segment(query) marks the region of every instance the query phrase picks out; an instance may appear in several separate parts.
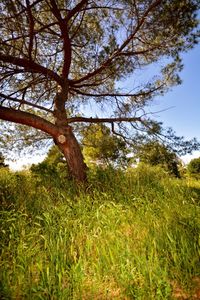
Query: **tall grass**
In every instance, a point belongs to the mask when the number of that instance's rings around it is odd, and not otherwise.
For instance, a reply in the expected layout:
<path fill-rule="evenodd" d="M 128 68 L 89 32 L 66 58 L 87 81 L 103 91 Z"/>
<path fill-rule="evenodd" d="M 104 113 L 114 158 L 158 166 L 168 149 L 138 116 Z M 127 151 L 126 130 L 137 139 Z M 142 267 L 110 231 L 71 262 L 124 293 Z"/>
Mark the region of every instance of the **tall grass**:
<path fill-rule="evenodd" d="M 199 237 L 200 227 L 200 182 L 193 180 L 183 180 L 171 178 L 160 169 L 143 166 L 124 172 L 110 169 L 93 171 L 89 175 L 89 183 L 87 188 L 76 188 L 73 184 L 63 179 L 34 176 L 28 173 L 20 173 L 14 174 L 2 169 L 0 173 L 1 221 L 1 257 L 0 266 L 1 272 L 0 299 L 71 299 L 75 300 L 112 299 L 139 299 L 143 300 L 164 299 L 198 299 L 200 291 L 199 285 L 200 279 L 200 241 Z"/>

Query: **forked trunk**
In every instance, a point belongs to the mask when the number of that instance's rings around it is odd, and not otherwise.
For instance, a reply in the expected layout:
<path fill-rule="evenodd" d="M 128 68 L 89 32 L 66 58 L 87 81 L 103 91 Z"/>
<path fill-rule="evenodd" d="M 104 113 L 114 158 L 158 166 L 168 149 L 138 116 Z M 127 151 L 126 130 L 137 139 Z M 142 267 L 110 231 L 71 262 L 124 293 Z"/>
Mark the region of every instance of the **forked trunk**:
<path fill-rule="evenodd" d="M 69 171 L 71 176 L 78 182 L 82 182 L 82 183 L 86 182 L 87 178 L 86 172 L 87 168 L 86 164 L 84 162 L 83 156 L 78 142 L 72 131 L 72 128 L 68 125 L 63 132 L 56 138 L 56 141 L 57 145 L 64 155 L 65 159 L 66 159 Z"/>

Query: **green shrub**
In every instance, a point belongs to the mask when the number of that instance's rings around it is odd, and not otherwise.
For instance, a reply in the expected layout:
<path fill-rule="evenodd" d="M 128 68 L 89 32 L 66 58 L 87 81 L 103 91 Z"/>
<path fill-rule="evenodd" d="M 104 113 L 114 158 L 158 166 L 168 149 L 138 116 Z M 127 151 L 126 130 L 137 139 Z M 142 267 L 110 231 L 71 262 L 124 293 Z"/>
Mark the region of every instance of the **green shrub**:
<path fill-rule="evenodd" d="M 200 157 L 198 158 L 192 159 L 188 165 L 187 168 L 190 175 L 195 176 L 198 178 L 200 178 Z"/>

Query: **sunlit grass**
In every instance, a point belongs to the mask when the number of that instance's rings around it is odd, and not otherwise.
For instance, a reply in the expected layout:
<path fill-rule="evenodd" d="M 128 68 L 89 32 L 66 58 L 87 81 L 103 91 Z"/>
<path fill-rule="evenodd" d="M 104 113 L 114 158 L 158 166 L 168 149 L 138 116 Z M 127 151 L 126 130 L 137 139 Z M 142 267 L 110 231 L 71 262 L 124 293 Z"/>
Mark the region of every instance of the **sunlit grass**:
<path fill-rule="evenodd" d="M 134 170 L 129 170 L 125 173 L 108 169 L 104 171 L 98 170 L 89 174 L 89 183 L 87 188 L 77 188 L 71 183 L 53 178 L 49 181 L 34 177 L 27 173 L 12 174 L 2 169 L 0 173 L 0 190 L 2 202 L 1 219 L 1 259 L 0 264 L 1 274 L 0 299 L 72 299 L 77 300 L 110 299 L 139 299 L 143 300 L 164 299 L 198 299 L 198 289 L 200 274 L 200 213 L 199 209 L 200 197 L 200 182 L 190 179 L 174 179 L 169 177 L 160 169 L 143 166 Z"/>

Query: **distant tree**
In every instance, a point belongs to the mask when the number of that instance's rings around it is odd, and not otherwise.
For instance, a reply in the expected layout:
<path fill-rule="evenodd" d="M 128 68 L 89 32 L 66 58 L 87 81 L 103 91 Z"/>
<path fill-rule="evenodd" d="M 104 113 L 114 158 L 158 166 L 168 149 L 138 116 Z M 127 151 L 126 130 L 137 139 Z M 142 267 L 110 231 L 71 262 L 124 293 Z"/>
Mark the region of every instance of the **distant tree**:
<path fill-rule="evenodd" d="M 130 151 L 125 141 L 121 137 L 114 135 L 108 127 L 103 124 L 92 124 L 84 128 L 81 133 L 82 137 L 81 142 L 83 149 L 83 154 L 85 159 L 88 164 L 92 163 L 108 165 L 109 164 L 117 164 L 121 166 L 127 163 L 127 155 Z"/>
<path fill-rule="evenodd" d="M 131 1 L 117 0 L 74 0 L 70 1 L 54 0 L 2 0 L 0 4 L 1 21 L 0 34 L 0 119 L 29 126 L 41 131 L 53 140 L 65 157 L 68 168 L 73 177 L 82 182 L 86 180 L 86 168 L 80 146 L 74 134 L 74 124 L 97 123 L 109 124 L 118 131 L 127 124 L 126 129 L 145 130 L 150 127 L 151 123 L 144 111 L 145 107 L 155 96 L 162 95 L 170 87 L 180 83 L 178 73 L 182 68 L 180 53 L 189 50 L 197 43 L 198 35 L 197 28 L 198 24 L 197 15 L 200 4 L 199 0 L 137 0 Z M 143 70 L 147 66 L 160 61 L 166 66 L 161 67 L 157 77 L 150 79 L 144 83 L 137 81 L 138 70 Z M 119 88 L 119 81 L 129 77 L 135 73 L 130 90 Z M 83 107 L 87 108 L 89 103 L 93 108 L 93 116 L 85 117 Z M 98 105 L 102 107 L 103 117 L 100 117 Z"/>
<path fill-rule="evenodd" d="M 54 145 L 55 146 L 52 146 L 49 150 L 47 154 L 47 156 L 44 161 L 48 164 L 51 165 L 65 164 L 65 159 L 63 154 L 59 151 L 58 147 Z"/>
<path fill-rule="evenodd" d="M 192 159 L 189 164 L 188 163 L 187 169 L 190 175 L 194 175 L 195 176 L 200 177 L 200 157 L 198 158 Z"/>
<path fill-rule="evenodd" d="M 141 145 L 138 149 L 137 157 L 139 158 L 141 162 L 144 162 L 149 164 L 153 166 L 159 165 L 163 167 L 171 174 L 177 177 L 180 177 L 179 167 L 180 161 L 176 153 L 163 144 L 162 144 L 157 141 L 152 141 L 145 144 Z"/>
<path fill-rule="evenodd" d="M 65 159 L 63 154 L 59 151 L 58 147 L 54 145 L 49 150 L 47 154 L 47 156 L 42 162 L 37 164 L 33 164 L 30 169 L 34 175 L 35 174 L 45 177 L 46 176 L 53 176 L 64 177 L 68 176 L 68 172 L 67 172 Z"/>

